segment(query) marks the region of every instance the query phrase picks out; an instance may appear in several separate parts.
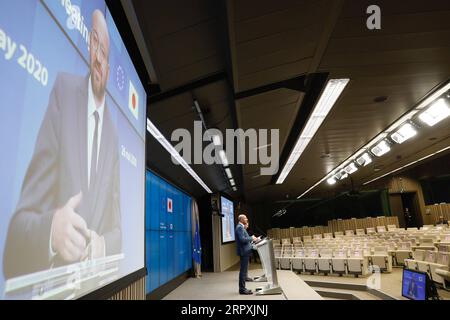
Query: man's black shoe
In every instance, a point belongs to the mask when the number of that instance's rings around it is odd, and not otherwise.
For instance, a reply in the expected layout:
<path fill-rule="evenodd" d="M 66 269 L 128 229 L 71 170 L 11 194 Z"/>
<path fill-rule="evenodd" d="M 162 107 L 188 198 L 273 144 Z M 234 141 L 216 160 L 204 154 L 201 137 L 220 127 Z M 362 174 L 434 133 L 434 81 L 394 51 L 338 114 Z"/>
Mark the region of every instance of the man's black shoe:
<path fill-rule="evenodd" d="M 247 282 L 253 282 L 253 279 L 248 277 L 244 280 Z"/>
<path fill-rule="evenodd" d="M 244 295 L 251 295 L 254 293 L 252 291 L 247 289 L 248 290 L 242 291 L 240 291 L 239 294 Z"/>

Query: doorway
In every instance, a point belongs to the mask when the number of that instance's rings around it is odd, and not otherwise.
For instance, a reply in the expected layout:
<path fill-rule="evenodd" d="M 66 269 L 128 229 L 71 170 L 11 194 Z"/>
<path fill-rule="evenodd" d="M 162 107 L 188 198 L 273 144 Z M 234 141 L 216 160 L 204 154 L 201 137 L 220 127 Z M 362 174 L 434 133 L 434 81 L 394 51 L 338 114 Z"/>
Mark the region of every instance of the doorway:
<path fill-rule="evenodd" d="M 390 194 L 390 203 L 392 214 L 398 217 L 399 221 L 399 226 L 403 228 L 414 227 L 419 227 L 423 226 L 423 221 L 418 200 L 417 193 L 415 192 L 407 192 L 403 193 L 398 193 Z"/>

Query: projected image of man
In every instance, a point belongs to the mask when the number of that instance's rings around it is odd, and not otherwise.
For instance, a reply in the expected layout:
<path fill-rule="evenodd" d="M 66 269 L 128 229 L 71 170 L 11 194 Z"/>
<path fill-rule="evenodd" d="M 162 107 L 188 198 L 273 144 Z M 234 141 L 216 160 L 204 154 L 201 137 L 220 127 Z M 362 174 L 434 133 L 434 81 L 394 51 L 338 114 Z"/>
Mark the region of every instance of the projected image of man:
<path fill-rule="evenodd" d="M 121 252 L 121 224 L 119 196 L 120 191 L 118 138 L 106 101 L 106 86 L 109 75 L 109 60 L 110 40 L 106 21 L 102 12 L 97 10 L 93 12 L 89 47 L 90 55 L 90 73 L 86 77 L 61 73 L 57 77 L 50 96 L 48 107 L 39 131 L 33 155 L 24 179 L 20 196 L 14 215 L 10 223 L 4 253 L 4 271 L 6 279 L 63 265 L 116 254 Z"/>

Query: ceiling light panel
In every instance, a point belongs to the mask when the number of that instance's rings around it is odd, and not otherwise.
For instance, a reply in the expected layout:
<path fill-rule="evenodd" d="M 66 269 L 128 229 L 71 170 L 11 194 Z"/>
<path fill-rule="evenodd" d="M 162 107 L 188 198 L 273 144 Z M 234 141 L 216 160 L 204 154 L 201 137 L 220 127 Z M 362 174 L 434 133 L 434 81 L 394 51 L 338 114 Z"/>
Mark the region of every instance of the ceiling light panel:
<path fill-rule="evenodd" d="M 195 172 L 186 162 L 170 143 L 161 133 L 151 121 L 147 118 L 147 130 L 171 155 L 198 183 L 209 193 L 213 193 L 209 188 L 203 181 Z"/>
<path fill-rule="evenodd" d="M 314 136 L 343 91 L 349 82 L 349 79 L 330 79 L 328 82 L 309 118 L 288 159 L 276 182 L 278 184 L 282 184 L 291 170 L 302 154 Z"/>

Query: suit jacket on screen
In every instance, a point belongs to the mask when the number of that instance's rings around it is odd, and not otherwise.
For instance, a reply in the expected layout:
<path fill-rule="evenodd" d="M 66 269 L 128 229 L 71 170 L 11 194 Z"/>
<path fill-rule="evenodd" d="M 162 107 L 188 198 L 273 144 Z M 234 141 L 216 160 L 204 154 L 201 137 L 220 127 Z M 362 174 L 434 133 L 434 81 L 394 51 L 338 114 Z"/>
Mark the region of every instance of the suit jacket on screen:
<path fill-rule="evenodd" d="M 76 212 L 85 219 L 88 228 L 97 232 L 100 236 L 104 236 L 106 247 L 106 255 L 120 253 L 121 247 L 120 186 L 118 140 L 108 107 L 105 105 L 103 124 L 96 177 L 88 190 L 87 145 L 88 78 L 65 74 L 59 74 L 51 93 L 48 107 L 39 131 L 33 155 L 24 179 L 20 196 L 16 210 L 10 222 L 3 259 L 5 277 L 9 278 L 48 269 L 52 265 L 57 266 L 63 264 L 56 255 L 55 259 L 50 258 L 49 246 L 51 225 L 55 210 L 64 206 L 70 198 L 82 192 L 83 198 Z"/>

